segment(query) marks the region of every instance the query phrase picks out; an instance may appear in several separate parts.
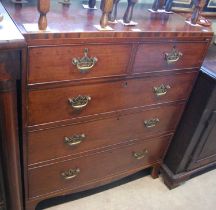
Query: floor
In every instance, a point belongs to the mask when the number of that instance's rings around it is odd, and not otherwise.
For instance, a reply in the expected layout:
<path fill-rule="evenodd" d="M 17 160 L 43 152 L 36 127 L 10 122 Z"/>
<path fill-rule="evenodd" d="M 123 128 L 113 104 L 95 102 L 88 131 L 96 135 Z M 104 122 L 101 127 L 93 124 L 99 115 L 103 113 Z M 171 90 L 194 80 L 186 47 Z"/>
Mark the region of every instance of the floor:
<path fill-rule="evenodd" d="M 122 185 L 84 198 L 69 202 L 63 204 L 48 208 L 45 210 L 185 210 L 211 210 L 216 209 L 216 169 L 206 173 L 192 179 L 177 188 L 170 190 L 164 185 L 162 179 L 160 178 L 154 180 L 149 176 L 144 177 Z"/>

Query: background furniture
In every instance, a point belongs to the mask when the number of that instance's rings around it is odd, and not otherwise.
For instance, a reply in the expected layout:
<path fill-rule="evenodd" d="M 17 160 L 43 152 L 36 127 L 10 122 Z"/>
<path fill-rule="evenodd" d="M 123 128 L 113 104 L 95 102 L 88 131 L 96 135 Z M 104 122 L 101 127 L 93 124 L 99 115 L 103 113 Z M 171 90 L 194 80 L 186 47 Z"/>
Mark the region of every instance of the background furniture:
<path fill-rule="evenodd" d="M 79 1 L 74 1 L 67 7 L 53 0 L 49 8 L 46 8 L 46 15 L 37 12 L 37 1 L 30 1 L 22 7 L 13 5 L 10 1 L 2 1 L 5 7 L 25 38 L 28 48 L 26 58 L 22 60 L 22 71 L 19 88 L 22 90 L 19 96 L 22 101 L 19 111 L 21 137 L 23 149 L 23 165 L 26 210 L 34 209 L 39 202 L 45 199 L 85 190 L 106 184 L 149 167 L 153 167 L 152 174 L 153 179 L 158 176 L 158 171 L 176 128 L 189 96 L 213 34 L 211 30 L 207 30 L 202 27 L 194 27 L 187 25 L 181 16 L 174 14 L 153 14 L 143 10 L 142 5 L 137 5 L 134 20 L 139 24 L 134 27 L 127 27 L 119 23 L 112 25 L 113 31 L 98 31 L 95 25 L 99 24 L 101 12 L 97 10 L 84 10 Z M 46 30 L 39 32 L 37 22 L 40 16 L 46 16 L 47 25 Z M 126 4 L 119 11 L 119 15 L 123 16 Z"/>
<path fill-rule="evenodd" d="M 179 185 L 183 182 L 187 180 L 192 176 L 211 167 L 215 166 L 216 162 L 216 46 L 212 45 L 204 62 L 200 72 L 188 104 L 173 140 L 164 162 L 162 171 L 165 183 L 169 188 L 173 188 Z"/>
<path fill-rule="evenodd" d="M 0 168 L 1 172 L 0 181 L 1 189 L 0 194 L 0 200 L 1 208 L 9 210 L 19 210 L 23 209 L 22 194 L 22 190 L 20 168 L 20 152 L 19 143 L 18 130 L 21 131 L 21 127 L 18 127 L 18 118 L 17 113 L 18 109 L 17 102 L 19 89 L 17 81 L 20 80 L 21 69 L 21 52 L 25 44 L 24 39 L 0 3 L 0 12 L 3 16 L 3 20 L 0 24 L 0 156 Z"/>
<path fill-rule="evenodd" d="M 6 209 L 5 206 L 5 198 L 4 185 L 2 172 L 1 159 L 0 162 L 0 210 L 5 210 Z"/>

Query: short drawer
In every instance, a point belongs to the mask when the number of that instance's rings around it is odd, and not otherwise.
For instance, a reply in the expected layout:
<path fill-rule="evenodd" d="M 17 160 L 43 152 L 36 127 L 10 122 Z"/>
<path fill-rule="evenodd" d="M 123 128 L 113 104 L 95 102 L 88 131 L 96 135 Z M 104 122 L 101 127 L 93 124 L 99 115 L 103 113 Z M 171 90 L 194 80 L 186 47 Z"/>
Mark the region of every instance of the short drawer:
<path fill-rule="evenodd" d="M 184 104 L 180 104 L 176 105 L 171 105 L 163 106 L 153 109 L 143 111 L 139 111 L 135 113 L 106 119 L 60 127 L 46 130 L 41 130 L 28 133 L 28 164 L 30 165 L 39 162 L 78 154 L 79 153 L 85 152 L 99 148 L 103 148 L 113 146 L 122 142 L 132 140 L 139 138 L 145 138 L 162 133 L 173 132 L 178 122 L 184 107 Z"/>
<path fill-rule="evenodd" d="M 69 189 L 73 190 L 79 187 L 87 185 L 89 183 L 106 178 L 124 171 L 132 169 L 144 168 L 157 161 L 161 160 L 167 148 L 170 139 L 170 135 L 157 138 L 146 141 L 139 141 L 134 144 L 100 153 L 76 159 L 61 162 L 54 164 L 28 170 L 29 186 L 29 198 L 41 195 L 46 194 L 64 189 Z"/>
<path fill-rule="evenodd" d="M 169 70 L 173 69 L 180 70 L 184 68 L 194 68 L 198 67 L 199 68 L 202 63 L 207 46 L 205 42 L 201 43 L 197 43 L 192 42 L 188 43 L 180 43 L 157 43 L 145 44 L 141 44 L 138 48 L 134 64 L 134 73 L 141 73 L 158 71 Z"/>
<path fill-rule="evenodd" d="M 191 90 L 196 73 L 190 73 L 186 74 L 179 74 L 161 77 L 141 78 L 121 81 L 102 83 L 88 84 L 43 90 L 35 90 L 29 91 L 28 118 L 29 125 L 33 125 L 76 118 L 84 117 L 97 114 L 114 112 L 118 110 L 124 110 L 130 108 L 178 100 L 186 99 Z"/>
<path fill-rule="evenodd" d="M 29 53 L 29 64 L 28 83 L 39 83 L 57 81 L 72 80 L 92 78 L 123 75 L 127 73 L 127 68 L 130 61 L 132 45 L 87 45 L 83 46 L 74 46 L 46 47 L 42 47 L 30 48 Z M 85 57 L 90 59 L 79 60 Z"/>

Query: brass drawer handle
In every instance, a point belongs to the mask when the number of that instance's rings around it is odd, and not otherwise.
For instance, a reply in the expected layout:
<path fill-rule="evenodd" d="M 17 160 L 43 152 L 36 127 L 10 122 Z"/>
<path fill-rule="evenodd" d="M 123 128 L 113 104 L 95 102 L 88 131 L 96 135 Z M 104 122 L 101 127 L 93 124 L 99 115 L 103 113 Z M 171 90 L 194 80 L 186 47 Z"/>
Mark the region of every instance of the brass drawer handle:
<path fill-rule="evenodd" d="M 67 144 L 69 146 L 74 146 L 81 143 L 86 137 L 85 134 L 82 134 L 78 135 L 74 135 L 70 137 L 64 137 L 64 141 L 66 145 Z"/>
<path fill-rule="evenodd" d="M 160 86 L 156 87 L 153 88 L 153 90 L 156 96 L 161 96 L 166 95 L 169 89 L 171 88 L 170 85 L 166 85 L 162 84 Z"/>
<path fill-rule="evenodd" d="M 176 49 L 176 47 L 174 46 L 171 52 L 167 53 L 165 53 L 165 59 L 167 63 L 167 64 L 171 64 L 177 62 L 183 55 L 183 53 L 182 53 Z"/>
<path fill-rule="evenodd" d="M 146 128 L 150 128 L 154 127 L 158 124 L 160 120 L 157 118 L 152 118 L 154 119 L 146 120 L 145 119 L 144 124 Z"/>
<path fill-rule="evenodd" d="M 70 104 L 74 109 L 78 110 L 82 109 L 88 105 L 88 103 L 91 99 L 91 97 L 89 96 L 83 96 L 79 95 L 79 96 L 73 98 L 69 98 L 68 100 Z"/>
<path fill-rule="evenodd" d="M 99 60 L 95 57 L 88 57 L 88 50 L 86 47 L 84 50 L 84 57 L 80 58 L 73 58 L 72 60 L 72 64 L 76 66 L 78 70 L 82 73 L 86 73 L 90 71 L 94 66 L 97 62 Z"/>
<path fill-rule="evenodd" d="M 70 169 L 66 171 L 61 173 L 61 175 L 65 180 L 69 180 L 74 178 L 80 173 L 80 169 L 78 168 L 74 169 Z"/>
<path fill-rule="evenodd" d="M 146 157 L 146 155 L 150 152 L 146 149 L 145 149 L 141 152 L 133 152 L 133 157 L 138 160 L 142 159 L 142 158 Z"/>

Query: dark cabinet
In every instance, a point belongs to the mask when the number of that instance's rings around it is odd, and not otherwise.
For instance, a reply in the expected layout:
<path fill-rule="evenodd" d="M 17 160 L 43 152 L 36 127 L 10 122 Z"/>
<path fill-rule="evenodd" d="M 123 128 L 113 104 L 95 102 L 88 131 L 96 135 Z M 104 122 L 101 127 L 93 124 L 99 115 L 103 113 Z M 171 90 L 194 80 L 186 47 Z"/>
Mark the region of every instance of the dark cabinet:
<path fill-rule="evenodd" d="M 188 169 L 191 170 L 204 165 L 211 162 L 216 161 L 216 108 L 210 115 L 208 122 L 207 120 L 207 125 L 201 136 L 199 146 L 195 152 L 193 156 L 193 158 L 189 164 Z"/>
<path fill-rule="evenodd" d="M 191 96 L 183 116 L 168 152 L 166 156 L 164 164 L 162 168 L 162 172 L 165 182 L 169 188 L 174 188 L 194 175 L 216 165 L 216 47 L 212 46 L 209 50 L 207 57 L 204 62 L 198 77 Z"/>

